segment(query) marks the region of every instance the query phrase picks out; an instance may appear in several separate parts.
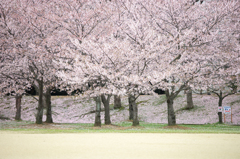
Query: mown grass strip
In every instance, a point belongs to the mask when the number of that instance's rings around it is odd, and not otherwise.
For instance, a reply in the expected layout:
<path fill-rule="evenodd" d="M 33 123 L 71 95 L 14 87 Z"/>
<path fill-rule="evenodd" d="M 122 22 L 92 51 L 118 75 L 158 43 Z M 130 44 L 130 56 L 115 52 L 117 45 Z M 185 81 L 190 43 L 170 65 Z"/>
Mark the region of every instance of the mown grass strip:
<path fill-rule="evenodd" d="M 184 125 L 186 124 L 170 127 L 166 124 L 148 123 L 140 122 L 140 126 L 136 127 L 131 127 L 132 123 L 130 122 L 123 122 L 121 123 L 117 123 L 114 125 L 110 126 L 104 125 L 101 127 L 93 127 L 93 124 L 84 124 L 80 123 L 70 124 L 66 123 L 61 125 L 65 128 L 58 127 L 60 128 L 53 127 L 49 128 L 40 128 L 42 127 L 36 128 L 17 128 L 19 127 L 11 128 L 2 128 L 0 129 L 0 133 L 30 133 L 28 134 L 35 133 L 45 134 L 64 133 L 205 133 L 236 134 L 240 134 L 240 126 L 236 126 L 224 124 L 218 124 L 192 125 Z"/>

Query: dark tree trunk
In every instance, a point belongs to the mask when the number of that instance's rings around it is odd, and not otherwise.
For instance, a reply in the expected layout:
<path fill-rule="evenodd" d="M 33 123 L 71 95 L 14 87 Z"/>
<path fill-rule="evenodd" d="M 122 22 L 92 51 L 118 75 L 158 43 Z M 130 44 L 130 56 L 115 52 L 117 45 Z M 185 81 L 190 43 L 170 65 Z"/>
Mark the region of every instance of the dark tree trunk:
<path fill-rule="evenodd" d="M 41 80 L 42 81 L 38 81 L 39 87 L 38 89 L 39 95 L 38 105 L 36 119 L 36 124 L 42 124 L 43 112 L 43 105 L 44 107 L 43 102 L 43 81 Z"/>
<path fill-rule="evenodd" d="M 133 125 L 131 126 L 138 126 L 139 125 L 138 114 L 138 108 L 136 102 L 136 97 L 132 95 L 129 95 L 129 105 L 132 105 L 133 113 Z"/>
<path fill-rule="evenodd" d="M 130 100 L 130 96 L 128 97 L 129 105 L 129 120 L 133 120 L 133 106 Z"/>
<path fill-rule="evenodd" d="M 95 126 L 101 127 L 101 113 L 100 115 L 101 109 L 101 98 L 99 95 L 98 97 L 94 97 L 94 99 L 96 103 L 96 107 L 95 118 L 95 122 L 94 126 Z"/>
<path fill-rule="evenodd" d="M 193 109 L 194 107 L 192 97 L 192 90 L 190 87 L 187 91 L 187 104 L 186 109 Z"/>
<path fill-rule="evenodd" d="M 169 126 L 176 125 L 176 118 L 173 106 L 173 102 L 174 100 L 177 96 L 186 86 L 184 85 L 182 85 L 179 89 L 175 91 L 175 87 L 173 85 L 172 90 L 170 94 L 169 88 L 168 90 L 167 88 L 165 92 L 167 100 L 168 116 L 168 124 Z"/>
<path fill-rule="evenodd" d="M 51 89 L 49 88 L 48 87 L 45 95 L 44 93 L 45 99 L 44 97 L 47 111 L 46 115 L 47 119 L 46 117 L 46 123 L 53 123 L 52 115 L 51 104 Z"/>
<path fill-rule="evenodd" d="M 218 112 L 219 120 L 219 124 L 220 124 L 224 123 L 222 121 L 222 112 Z"/>
<path fill-rule="evenodd" d="M 222 91 L 220 91 L 220 93 L 218 97 L 219 97 L 218 107 L 219 106 L 220 107 L 222 107 L 223 96 L 222 95 Z M 222 112 L 218 112 L 219 122 L 219 124 L 222 124 L 223 123 L 222 118 Z"/>
<path fill-rule="evenodd" d="M 110 99 L 111 95 L 108 95 L 107 100 L 104 94 L 102 94 L 101 97 L 102 101 L 104 105 L 105 110 L 104 108 L 105 112 L 105 125 L 110 125 L 111 124 L 110 115 L 110 106 L 109 108 Z"/>
<path fill-rule="evenodd" d="M 171 98 L 167 100 L 168 112 L 168 124 L 169 126 L 176 125 L 176 119 L 174 110 L 173 105 L 173 101 Z"/>
<path fill-rule="evenodd" d="M 16 97 L 16 111 L 15 120 L 19 120 L 17 121 L 21 120 L 21 103 L 22 95 L 17 94 Z"/>
<path fill-rule="evenodd" d="M 173 103 L 174 97 L 170 96 L 169 90 L 168 89 L 164 92 L 166 93 L 167 101 L 168 115 L 168 125 L 171 126 L 176 125 L 176 119 L 174 110 L 173 105 Z"/>
<path fill-rule="evenodd" d="M 117 95 L 114 95 L 114 109 L 118 109 L 121 108 L 121 97 Z"/>

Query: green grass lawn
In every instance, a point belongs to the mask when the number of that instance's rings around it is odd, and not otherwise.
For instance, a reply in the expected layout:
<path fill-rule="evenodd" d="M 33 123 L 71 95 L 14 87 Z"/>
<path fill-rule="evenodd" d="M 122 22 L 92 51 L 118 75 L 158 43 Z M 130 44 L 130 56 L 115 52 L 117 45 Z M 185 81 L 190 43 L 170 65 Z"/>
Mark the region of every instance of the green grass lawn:
<path fill-rule="evenodd" d="M 217 124 L 194 125 L 183 125 L 169 126 L 166 124 L 146 123 L 140 121 L 140 126 L 132 127 L 132 122 L 123 122 L 108 126 L 103 124 L 102 127 L 94 127 L 93 124 L 74 123 L 74 124 L 69 123 L 61 124 L 42 124 L 38 125 L 31 122 L 22 121 L 18 122 L 12 121 L 4 126 L 0 126 L 0 133 L 5 132 L 40 133 L 209 133 L 232 134 L 240 134 L 240 126 L 229 125 L 225 124 L 221 124 L 215 123 Z"/>

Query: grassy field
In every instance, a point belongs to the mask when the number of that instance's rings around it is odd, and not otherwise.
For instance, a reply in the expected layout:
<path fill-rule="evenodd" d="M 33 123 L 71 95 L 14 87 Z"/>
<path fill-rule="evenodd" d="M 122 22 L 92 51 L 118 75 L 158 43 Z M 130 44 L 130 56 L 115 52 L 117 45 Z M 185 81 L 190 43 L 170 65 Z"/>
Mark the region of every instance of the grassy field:
<path fill-rule="evenodd" d="M 34 158 L 45 159 L 60 159 L 73 158 L 96 159 L 104 159 L 108 158 L 121 159 L 144 159 L 148 158 L 155 159 L 164 159 L 168 158 L 175 159 L 200 159 L 204 158 L 209 159 L 215 158 L 222 159 L 228 158 L 235 159 L 240 159 L 239 149 L 240 145 L 240 126 L 229 125 L 225 124 L 185 125 L 167 126 L 167 124 L 157 124 L 141 122 L 139 127 L 132 127 L 130 121 L 123 122 L 112 125 L 102 125 L 102 127 L 94 127 L 93 124 L 79 123 L 71 124 L 67 123 L 39 124 L 23 121 L 18 122 L 14 121 L 0 122 L 0 159 L 30 159 Z"/>
<path fill-rule="evenodd" d="M 211 159 L 215 158 L 220 159 L 224 159 L 228 158 L 233 159 L 239 159 L 240 157 L 239 149 L 240 145 L 240 135 L 236 134 L 200 134 L 166 133 L 69 133 L 47 134 L 29 134 L 16 132 L 14 133 L 0 133 L 0 158 L 3 159 L 61 159 L 105 159 L 109 158 L 114 159 L 144 159 L 148 158 L 153 159 L 169 159 L 167 158 L 176 159 Z"/>
<path fill-rule="evenodd" d="M 175 109 L 178 126 L 167 126 L 167 108 L 164 96 L 155 97 L 153 96 L 140 96 L 138 100 L 140 126 L 132 127 L 132 122 L 128 120 L 129 116 L 127 98 L 122 98 L 122 104 L 124 109 L 116 110 L 111 110 L 111 120 L 113 125 L 103 125 L 100 127 L 93 127 L 95 113 L 86 115 L 80 118 L 81 115 L 95 109 L 95 104 L 92 100 L 84 101 L 70 97 L 54 97 L 52 101 L 53 111 L 53 119 L 55 123 L 51 124 L 35 124 L 35 116 L 37 103 L 31 97 L 24 97 L 22 103 L 22 121 L 14 121 L 15 109 L 15 100 L 11 98 L 0 98 L 0 119 L 0 138 L 0 159 L 30 159 L 34 158 L 45 159 L 63 159 L 70 158 L 99 159 L 113 158 L 116 159 L 144 159 L 148 158 L 155 159 L 167 158 L 176 159 L 191 159 L 214 158 L 223 159 L 227 158 L 236 159 L 240 158 L 239 147 L 240 149 L 240 118 L 239 95 L 233 96 L 225 101 L 224 105 L 231 105 L 233 109 L 233 123 L 230 123 L 229 116 L 227 118 L 227 124 L 218 124 L 217 107 L 217 98 L 214 96 L 204 96 L 194 95 L 195 108 L 191 110 L 184 110 L 186 101 L 184 96 L 179 96 L 175 102 Z M 102 111 L 102 123 L 104 123 L 104 115 Z"/>
<path fill-rule="evenodd" d="M 40 125 L 32 122 L 21 121 L 19 122 L 14 121 L 10 121 L 5 123 L 0 123 L 0 132 L 7 131 L 7 132 L 32 133 L 207 133 L 230 134 L 240 134 L 240 126 L 229 125 L 225 124 L 221 124 L 215 123 L 217 124 L 194 125 L 183 125 L 169 126 L 166 124 L 160 124 L 140 122 L 140 126 L 134 127 L 130 126 L 133 124 L 130 122 L 123 122 L 112 125 L 102 125 L 102 127 L 94 127 L 93 124 L 79 123 L 69 124 L 71 123 L 57 123 L 49 124 L 45 123 Z"/>

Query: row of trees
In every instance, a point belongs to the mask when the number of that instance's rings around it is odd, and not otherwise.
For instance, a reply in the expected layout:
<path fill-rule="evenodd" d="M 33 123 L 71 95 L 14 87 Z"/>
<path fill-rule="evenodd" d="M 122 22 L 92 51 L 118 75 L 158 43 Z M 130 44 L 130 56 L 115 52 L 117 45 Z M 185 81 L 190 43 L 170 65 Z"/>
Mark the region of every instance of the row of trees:
<path fill-rule="evenodd" d="M 141 93 L 150 94 L 157 88 L 165 90 L 168 108 L 168 125 L 175 125 L 176 121 L 173 106 L 174 99 L 183 90 L 187 88 L 202 90 L 212 89 L 212 91 L 221 90 L 230 84 L 235 88 L 239 85 L 240 63 L 239 45 L 240 33 L 239 18 L 240 2 L 236 0 L 231 1 L 225 0 L 219 1 L 177 0 L 120 0 L 116 1 L 98 0 L 93 1 L 85 0 L 6 0 L 0 3 L 0 76 L 0 87 L 3 93 L 14 91 L 19 98 L 25 89 L 33 85 L 39 93 L 38 102 L 38 112 L 36 118 L 36 124 L 42 124 L 43 106 L 47 102 L 47 122 L 52 122 L 51 111 L 51 89 L 56 88 L 69 91 L 80 89 L 84 91 L 81 97 L 92 97 L 96 102 L 96 118 L 95 125 L 100 127 L 100 108 L 102 100 L 105 108 L 105 115 L 109 114 L 109 102 L 111 96 L 127 95 L 129 99 L 129 104 L 132 108 L 133 126 L 139 125 L 136 100 Z M 106 117 L 105 123 L 110 123 L 110 117 Z"/>

